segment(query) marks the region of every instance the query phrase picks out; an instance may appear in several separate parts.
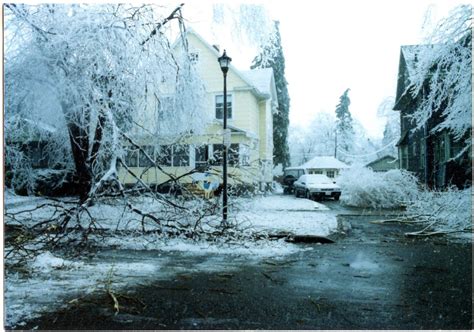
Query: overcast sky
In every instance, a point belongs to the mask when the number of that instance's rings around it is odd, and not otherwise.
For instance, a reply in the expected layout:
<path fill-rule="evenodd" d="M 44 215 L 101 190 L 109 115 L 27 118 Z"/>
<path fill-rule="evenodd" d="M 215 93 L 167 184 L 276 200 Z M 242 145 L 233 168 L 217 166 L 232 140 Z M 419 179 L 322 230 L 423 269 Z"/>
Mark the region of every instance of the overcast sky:
<path fill-rule="evenodd" d="M 399 57 L 401 45 L 422 43 L 422 27 L 430 22 L 435 23 L 457 5 L 470 2 L 454 0 L 341 0 L 313 1 L 295 0 L 273 0 L 255 2 L 265 4 L 272 18 L 280 21 L 280 29 L 286 64 L 286 73 L 291 101 L 290 114 L 290 124 L 304 125 L 310 122 L 316 112 L 324 111 L 333 112 L 342 94 L 347 88 L 351 89 L 349 96 L 351 100 L 350 110 L 353 116 L 360 120 L 371 136 L 382 137 L 384 121 L 376 117 L 377 107 L 387 97 L 395 95 Z M 183 14 L 191 20 L 190 24 L 206 38 L 217 38 L 215 34 L 207 34 L 205 25 L 212 25 L 212 21 L 203 17 L 211 6 L 211 1 L 187 1 Z M 228 53 L 233 59 L 233 64 L 240 69 L 248 69 L 254 54 L 245 50 L 240 44 L 227 40 L 217 40 L 222 48 L 226 48 Z M 431 19 L 426 22 L 426 14 L 429 9 Z M 211 44 L 217 41 L 208 40 Z"/>

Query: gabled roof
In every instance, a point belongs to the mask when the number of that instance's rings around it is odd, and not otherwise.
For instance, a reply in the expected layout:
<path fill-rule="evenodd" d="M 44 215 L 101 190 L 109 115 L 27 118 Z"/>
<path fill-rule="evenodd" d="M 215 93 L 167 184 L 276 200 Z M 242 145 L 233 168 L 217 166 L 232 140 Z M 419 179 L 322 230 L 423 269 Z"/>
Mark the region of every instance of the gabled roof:
<path fill-rule="evenodd" d="M 348 168 L 350 167 L 346 164 L 331 156 L 317 156 L 305 163 L 300 166 L 296 167 L 289 167 L 286 169 L 341 169 Z"/>
<path fill-rule="evenodd" d="M 414 74 L 418 60 L 418 53 L 419 55 L 421 49 L 421 45 L 403 45 L 405 46 L 401 46 L 401 53 L 405 62 L 409 79 Z"/>
<path fill-rule="evenodd" d="M 259 87 L 252 82 L 247 75 L 245 75 L 239 70 L 230 63 L 229 70 L 236 75 L 252 88 L 252 91 L 257 97 L 265 99 L 269 99 L 273 95 L 271 93 L 267 93 L 259 89 Z M 195 36 L 210 52 L 216 56 L 216 61 L 220 55 L 216 48 L 209 44 L 206 40 L 190 27 L 187 27 L 185 34 L 191 34 Z M 180 35 L 174 43 L 173 42 L 172 48 L 175 48 L 181 40 L 182 36 Z M 273 71 L 272 74 L 273 76 Z"/>
<path fill-rule="evenodd" d="M 261 69 L 256 69 L 252 70 L 242 71 L 242 73 L 247 79 L 254 86 L 262 92 L 267 94 L 271 94 L 271 85 L 273 78 L 273 68 L 263 68 Z"/>
<path fill-rule="evenodd" d="M 398 74 L 397 88 L 395 101 L 394 110 L 400 110 L 405 102 L 411 98 L 410 93 L 408 89 L 412 83 L 415 75 L 416 75 L 416 70 L 418 65 L 419 59 L 423 57 L 422 53 L 429 49 L 433 47 L 433 45 L 403 45 L 400 49 L 400 56 Z"/>
<path fill-rule="evenodd" d="M 389 159 L 390 160 L 389 163 L 391 162 L 395 162 L 397 159 L 397 158 L 391 155 L 385 155 L 385 156 L 378 158 L 367 164 L 366 167 L 369 167 L 385 159 Z"/>

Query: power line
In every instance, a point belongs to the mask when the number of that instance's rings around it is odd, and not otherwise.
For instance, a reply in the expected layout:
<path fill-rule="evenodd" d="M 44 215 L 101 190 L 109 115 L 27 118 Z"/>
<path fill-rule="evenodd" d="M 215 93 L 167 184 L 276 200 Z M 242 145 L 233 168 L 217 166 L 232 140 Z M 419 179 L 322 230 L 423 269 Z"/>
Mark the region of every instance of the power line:
<path fill-rule="evenodd" d="M 360 157 L 369 156 L 377 154 L 382 151 L 394 145 L 399 139 L 400 138 L 396 138 L 395 140 L 384 146 L 378 150 L 377 151 L 365 154 L 358 155 L 354 155 L 347 153 L 343 150 L 338 150 L 338 152 L 342 152 L 345 155 L 351 157 Z M 311 155 L 311 153 L 298 152 L 296 153 L 290 153 L 291 155 L 296 156 L 307 155 Z"/>
<path fill-rule="evenodd" d="M 365 154 L 357 155 L 352 155 L 345 152 L 343 151 L 345 150 L 338 150 L 338 152 L 342 152 L 345 155 L 351 157 L 362 157 L 369 156 L 377 154 L 382 151 L 391 146 L 394 146 L 392 145 L 400 139 L 398 138 L 396 139 L 385 146 L 374 152 L 369 153 Z"/>

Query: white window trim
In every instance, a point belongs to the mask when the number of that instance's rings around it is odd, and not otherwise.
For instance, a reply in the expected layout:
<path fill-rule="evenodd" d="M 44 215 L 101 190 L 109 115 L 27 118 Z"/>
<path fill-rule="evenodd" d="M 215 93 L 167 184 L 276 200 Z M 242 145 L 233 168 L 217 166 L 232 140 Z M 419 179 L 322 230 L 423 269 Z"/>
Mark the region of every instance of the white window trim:
<path fill-rule="evenodd" d="M 230 96 L 230 101 L 232 109 L 232 111 L 231 116 L 226 120 L 233 120 L 234 116 L 235 109 L 234 106 L 234 98 L 233 93 L 231 93 L 227 92 L 228 97 L 229 95 L 227 102 L 228 101 Z M 214 114 L 214 119 L 218 120 L 219 121 L 223 121 L 223 119 L 219 119 L 216 117 L 216 113 L 217 101 L 216 103 L 217 96 L 222 96 L 225 94 L 221 93 L 218 93 L 214 95 L 214 106 L 213 110 Z"/>

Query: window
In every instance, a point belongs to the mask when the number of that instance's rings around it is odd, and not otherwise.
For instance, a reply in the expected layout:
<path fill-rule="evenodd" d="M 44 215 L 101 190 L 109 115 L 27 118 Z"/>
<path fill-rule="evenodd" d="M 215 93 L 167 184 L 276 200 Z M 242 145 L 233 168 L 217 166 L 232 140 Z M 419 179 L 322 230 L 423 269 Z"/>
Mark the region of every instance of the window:
<path fill-rule="evenodd" d="M 196 64 L 199 60 L 199 53 L 196 51 L 192 52 L 190 52 L 189 55 L 189 59 L 192 64 Z"/>
<path fill-rule="evenodd" d="M 323 174 L 323 171 L 321 170 L 313 170 L 309 171 L 309 174 Z"/>
<path fill-rule="evenodd" d="M 154 160 L 154 146 L 144 146 L 140 148 L 145 152 L 144 154 L 140 149 L 132 147 L 127 151 L 125 158 L 125 164 L 129 167 L 150 167 L 154 166 L 153 160 Z M 152 160 L 146 157 L 145 153 L 149 156 Z"/>
<path fill-rule="evenodd" d="M 408 146 L 404 145 L 402 146 L 400 146 L 401 162 L 401 168 L 404 169 L 408 169 Z"/>
<path fill-rule="evenodd" d="M 239 165 L 239 144 L 234 143 L 230 145 L 230 147 L 227 152 L 227 160 L 229 165 L 231 166 L 235 166 Z M 222 163 L 224 146 L 223 144 L 214 144 L 213 147 L 213 154 L 214 164 L 217 164 Z"/>
<path fill-rule="evenodd" d="M 239 164 L 239 144 L 231 144 L 229 149 L 228 150 L 228 164 L 231 166 L 238 166 Z"/>
<path fill-rule="evenodd" d="M 189 147 L 186 145 L 165 145 L 160 147 L 159 152 L 157 155 L 157 160 L 160 165 L 165 166 L 189 166 L 190 164 L 189 151 Z"/>
<path fill-rule="evenodd" d="M 142 147 L 143 151 L 140 150 L 139 153 L 139 167 L 152 167 L 154 164 L 154 147 L 152 146 L 144 146 Z M 146 156 L 148 155 L 152 160 L 151 160 Z"/>
<path fill-rule="evenodd" d="M 335 172 L 331 170 L 332 171 L 327 171 L 326 173 L 327 177 L 332 178 L 334 178 L 335 174 Z"/>
<path fill-rule="evenodd" d="M 221 120 L 223 119 L 224 107 L 224 95 L 216 95 L 215 98 L 215 107 L 216 119 L 220 119 Z M 232 96 L 231 94 L 227 94 L 227 119 L 231 119 L 232 117 Z"/>
<path fill-rule="evenodd" d="M 214 164 L 217 164 L 222 163 L 223 148 L 224 148 L 223 144 L 213 144 L 213 151 L 212 158 L 214 162 Z"/>
<path fill-rule="evenodd" d="M 160 148 L 158 149 L 156 158 L 158 163 L 163 166 L 171 166 L 172 164 L 172 146 L 168 145 L 163 145 L 165 146 L 160 146 Z"/>
<path fill-rule="evenodd" d="M 134 148 L 132 149 L 127 151 L 125 159 L 125 164 L 129 167 L 138 167 L 138 154 L 139 150 Z"/>
<path fill-rule="evenodd" d="M 175 145 L 173 146 L 172 165 L 175 166 L 189 166 L 189 147 L 186 145 Z"/>
<path fill-rule="evenodd" d="M 207 164 L 209 159 L 209 149 L 208 145 L 204 145 L 195 148 L 195 167 L 203 166 Z"/>

